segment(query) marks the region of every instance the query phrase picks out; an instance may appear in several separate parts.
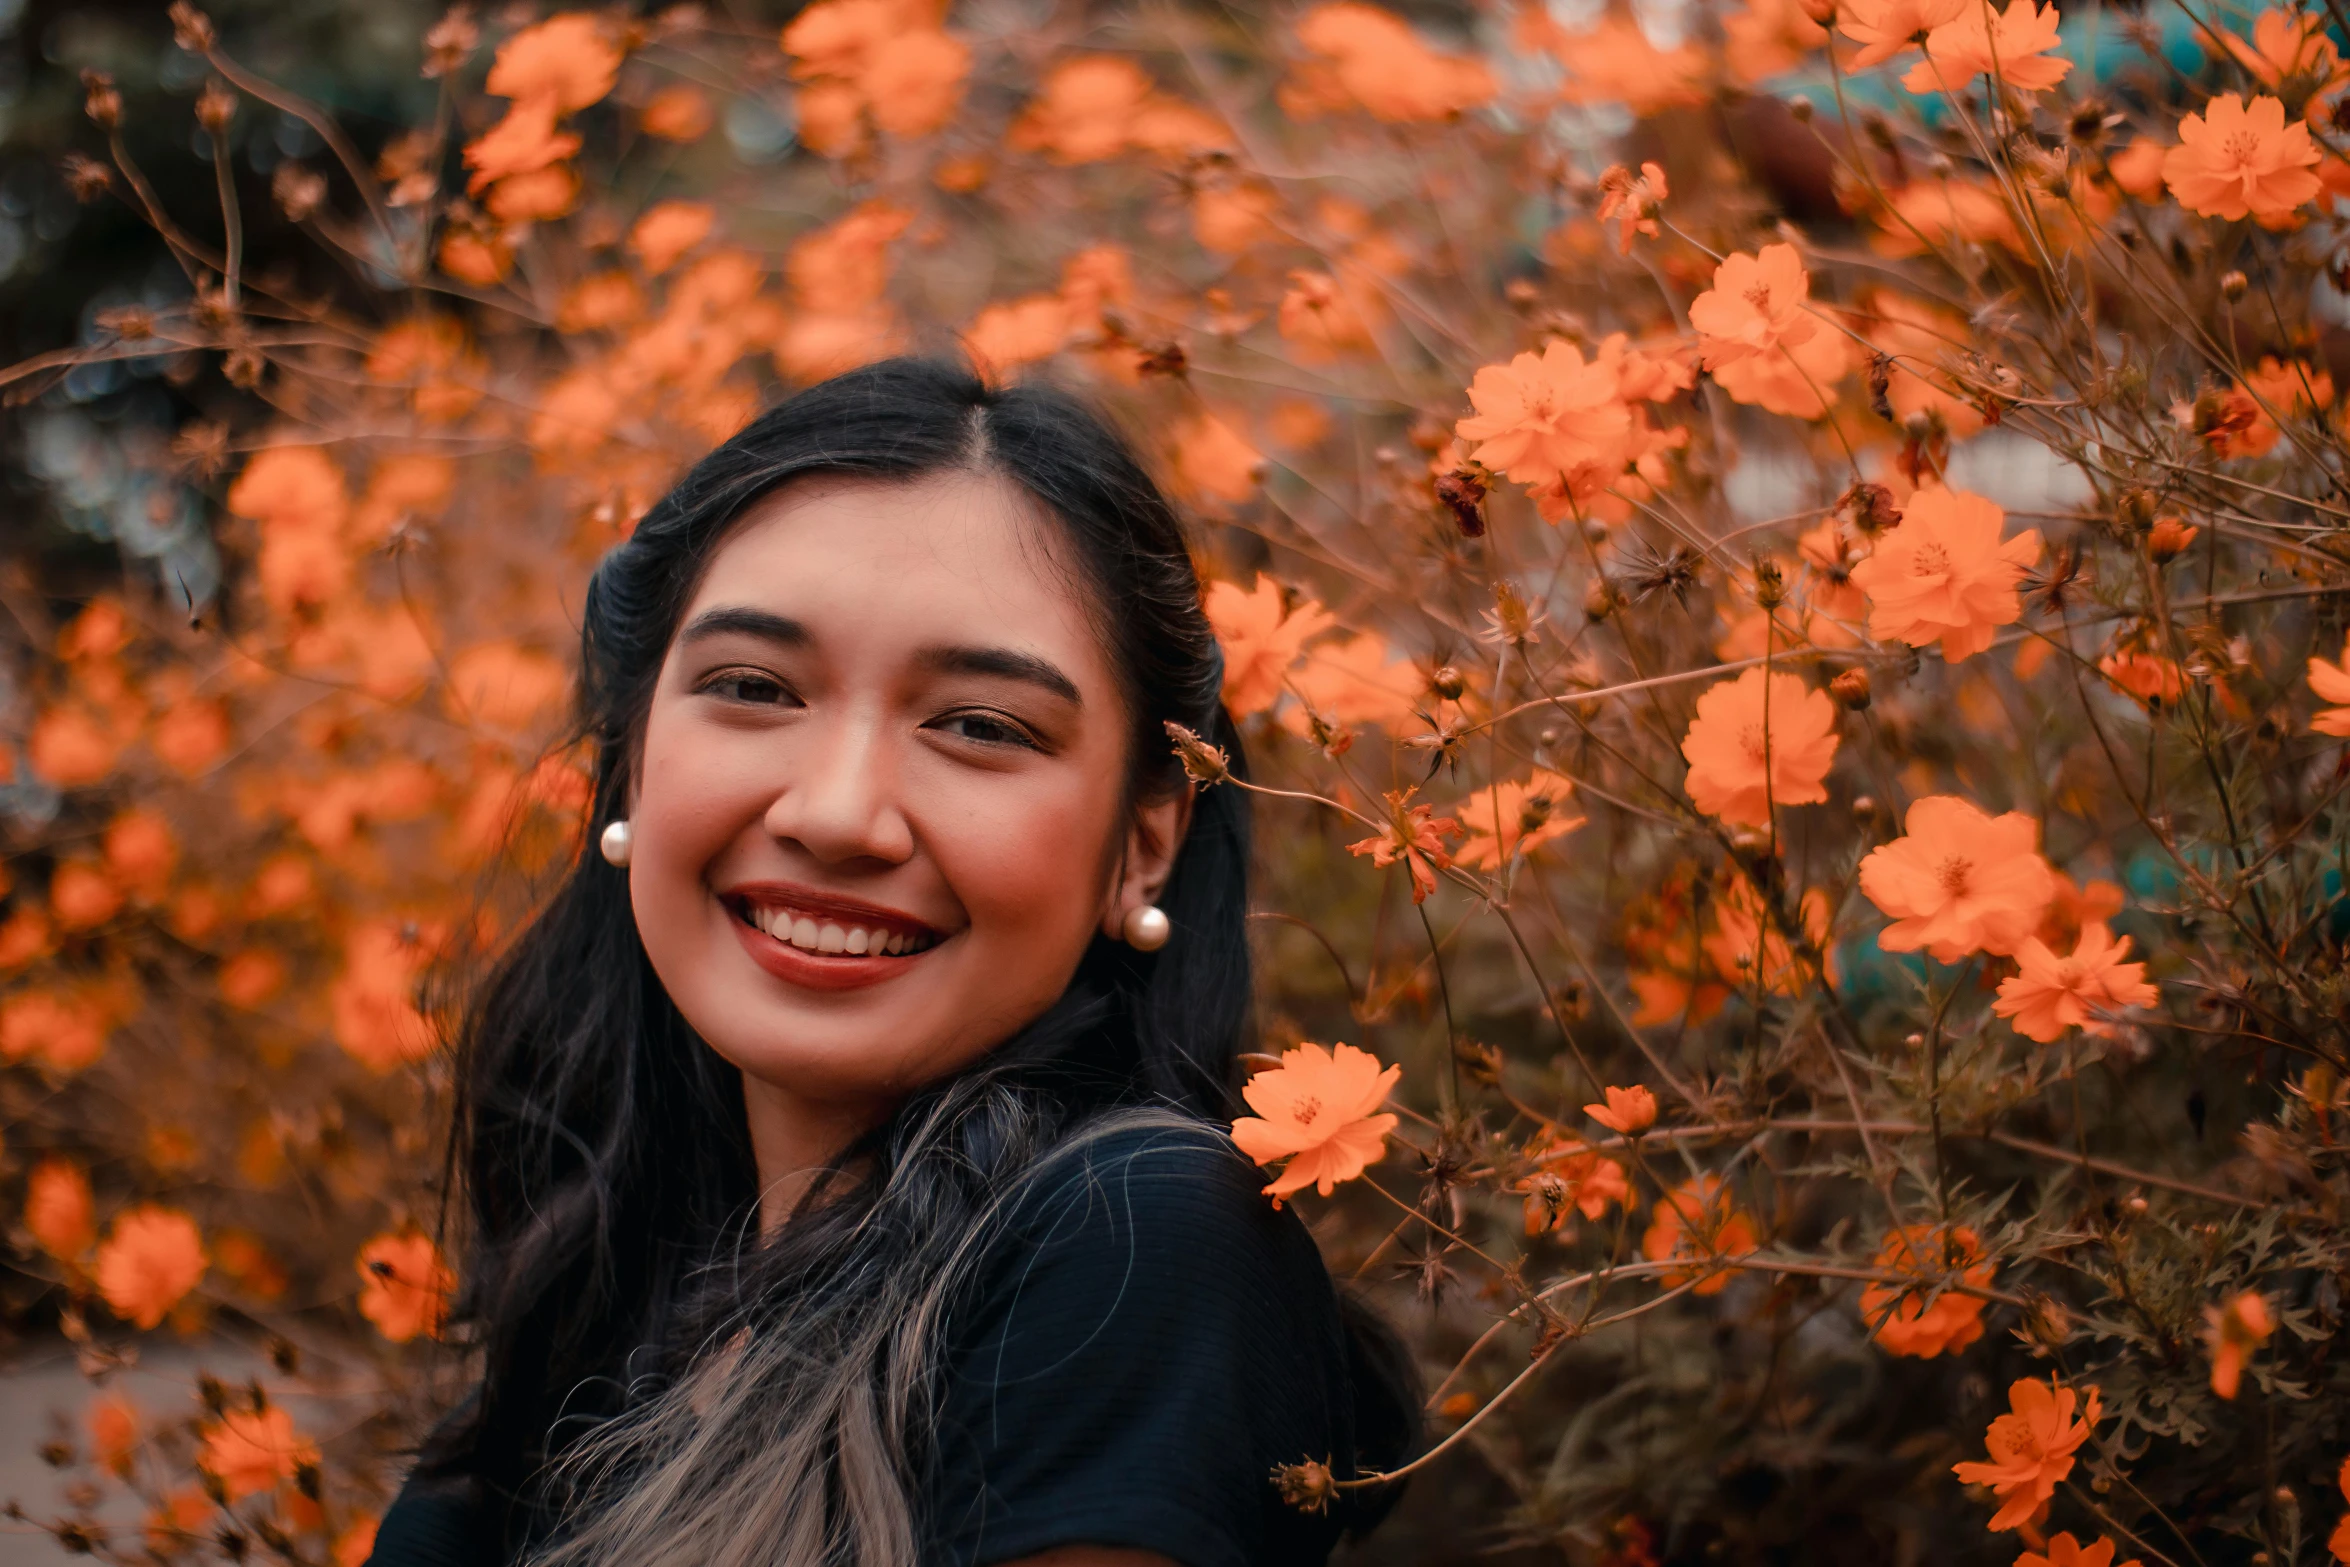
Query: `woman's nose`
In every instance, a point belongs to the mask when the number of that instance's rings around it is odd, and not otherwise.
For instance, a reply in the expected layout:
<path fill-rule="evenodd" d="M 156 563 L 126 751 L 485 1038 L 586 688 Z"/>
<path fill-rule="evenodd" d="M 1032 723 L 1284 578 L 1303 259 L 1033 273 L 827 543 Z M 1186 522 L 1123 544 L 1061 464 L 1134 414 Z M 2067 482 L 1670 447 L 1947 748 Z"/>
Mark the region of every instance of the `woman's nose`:
<path fill-rule="evenodd" d="M 883 723 L 857 715 L 843 714 L 802 727 L 788 779 L 766 813 L 763 826 L 776 838 L 797 843 L 819 862 L 832 865 L 865 858 L 900 864 L 913 853 L 913 832 L 897 801 L 898 761 Z"/>

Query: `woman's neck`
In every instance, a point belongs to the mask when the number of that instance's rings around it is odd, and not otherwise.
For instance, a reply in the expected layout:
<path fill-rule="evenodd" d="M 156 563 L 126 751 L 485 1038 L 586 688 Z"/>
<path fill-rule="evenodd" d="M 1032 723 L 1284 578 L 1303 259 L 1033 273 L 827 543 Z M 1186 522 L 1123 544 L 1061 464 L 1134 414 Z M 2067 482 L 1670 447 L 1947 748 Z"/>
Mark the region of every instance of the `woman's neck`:
<path fill-rule="evenodd" d="M 745 1073 L 743 1080 L 744 1104 L 760 1192 L 760 1224 L 762 1235 L 772 1235 L 793 1211 L 823 1168 L 876 1121 L 873 1107 L 812 1102 Z"/>

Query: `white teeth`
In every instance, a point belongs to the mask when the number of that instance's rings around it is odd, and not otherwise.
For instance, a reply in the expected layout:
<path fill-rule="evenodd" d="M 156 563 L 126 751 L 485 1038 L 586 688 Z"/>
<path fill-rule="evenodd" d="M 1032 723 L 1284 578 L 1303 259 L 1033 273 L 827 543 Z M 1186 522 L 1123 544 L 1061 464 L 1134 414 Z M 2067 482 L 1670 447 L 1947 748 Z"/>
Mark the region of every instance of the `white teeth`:
<path fill-rule="evenodd" d="M 833 955 L 903 955 L 924 950 L 933 943 L 916 934 L 823 922 L 779 908 L 752 908 L 746 912 L 750 923 L 776 940 L 804 950 Z"/>

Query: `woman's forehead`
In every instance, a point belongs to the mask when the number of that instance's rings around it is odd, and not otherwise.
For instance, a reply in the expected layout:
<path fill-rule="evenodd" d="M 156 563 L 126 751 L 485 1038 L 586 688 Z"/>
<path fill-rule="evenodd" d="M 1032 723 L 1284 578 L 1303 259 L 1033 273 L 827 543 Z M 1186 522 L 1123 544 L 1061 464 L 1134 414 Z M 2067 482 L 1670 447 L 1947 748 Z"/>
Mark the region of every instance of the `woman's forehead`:
<path fill-rule="evenodd" d="M 958 470 L 907 481 L 825 476 L 795 484 L 756 501 L 713 553 L 680 622 L 681 628 L 714 607 L 739 604 L 790 616 L 817 630 L 875 640 L 915 640 L 939 634 L 989 630 L 1057 644 L 1073 655 L 1079 642 L 1097 661 L 1099 610 L 1083 573 L 1071 568 L 1063 527 L 1017 485 L 994 475 Z"/>

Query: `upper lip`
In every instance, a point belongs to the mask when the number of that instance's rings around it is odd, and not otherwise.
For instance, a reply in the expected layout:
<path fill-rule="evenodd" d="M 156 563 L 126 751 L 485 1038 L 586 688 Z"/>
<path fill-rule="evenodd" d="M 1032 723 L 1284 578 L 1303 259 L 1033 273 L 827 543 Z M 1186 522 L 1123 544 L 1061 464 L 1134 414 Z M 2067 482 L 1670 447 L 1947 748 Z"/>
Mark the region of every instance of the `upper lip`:
<path fill-rule="evenodd" d="M 787 882 L 764 881 L 738 883 L 719 892 L 724 901 L 754 908 L 783 908 L 820 918 L 828 918 L 870 929 L 882 929 L 917 936 L 931 937 L 944 935 L 938 928 L 906 912 L 866 901 Z"/>

